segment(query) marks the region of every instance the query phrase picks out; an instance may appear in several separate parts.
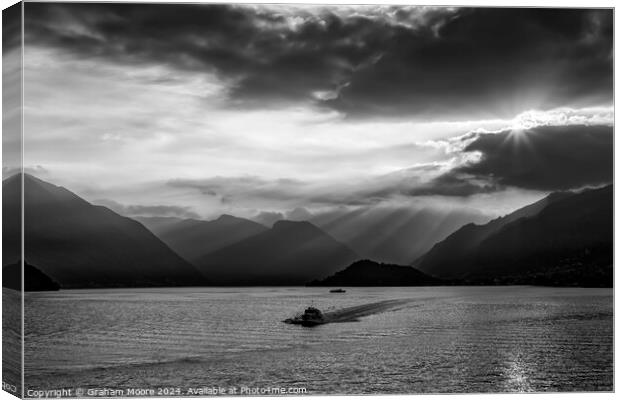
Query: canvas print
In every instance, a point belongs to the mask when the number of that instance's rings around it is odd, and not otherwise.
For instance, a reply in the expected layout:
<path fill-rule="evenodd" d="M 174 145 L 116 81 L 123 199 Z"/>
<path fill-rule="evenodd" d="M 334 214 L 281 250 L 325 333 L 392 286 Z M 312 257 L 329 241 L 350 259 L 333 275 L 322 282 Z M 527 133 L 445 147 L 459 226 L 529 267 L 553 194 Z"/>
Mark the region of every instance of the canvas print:
<path fill-rule="evenodd" d="M 394 5 L 25 2 L 3 10 L 2 355 L 3 390 L 18 397 L 132 397 L 569 392 L 613 392 L 613 62 L 613 8 L 525 8 Z"/>

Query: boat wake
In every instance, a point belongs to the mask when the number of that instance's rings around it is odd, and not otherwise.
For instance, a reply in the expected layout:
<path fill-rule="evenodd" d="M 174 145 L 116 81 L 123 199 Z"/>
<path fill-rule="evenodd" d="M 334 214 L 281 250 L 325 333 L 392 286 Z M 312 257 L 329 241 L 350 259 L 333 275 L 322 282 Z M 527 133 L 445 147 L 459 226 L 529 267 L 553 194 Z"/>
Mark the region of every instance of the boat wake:
<path fill-rule="evenodd" d="M 387 300 L 383 301 L 355 306 L 333 310 L 329 309 L 322 313 L 313 307 L 306 309 L 305 313 L 282 321 L 290 324 L 298 324 L 306 326 L 312 326 L 333 323 L 352 322 L 359 321 L 359 318 L 383 312 L 394 309 L 411 301 L 412 300 Z"/>
<path fill-rule="evenodd" d="M 326 324 L 327 323 L 353 322 L 359 320 L 359 318 L 384 312 L 405 304 L 412 301 L 408 299 L 402 300 L 388 300 L 372 303 L 355 306 L 334 310 L 329 310 L 323 313 Z"/>

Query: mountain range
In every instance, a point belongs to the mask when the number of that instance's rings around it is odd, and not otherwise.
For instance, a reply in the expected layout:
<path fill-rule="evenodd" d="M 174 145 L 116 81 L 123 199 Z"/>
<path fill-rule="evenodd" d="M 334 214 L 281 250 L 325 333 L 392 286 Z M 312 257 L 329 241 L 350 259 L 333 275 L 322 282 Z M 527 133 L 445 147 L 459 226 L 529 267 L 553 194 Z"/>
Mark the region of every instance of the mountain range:
<path fill-rule="evenodd" d="M 613 185 L 574 193 L 554 193 L 540 201 L 506 216 L 483 225 L 467 224 L 437 244 L 425 255 L 413 263 L 415 267 L 426 273 L 445 278 L 464 279 L 473 283 L 494 284 L 536 284 L 570 286 L 613 286 Z"/>
<path fill-rule="evenodd" d="M 170 218 L 140 217 L 135 220 L 120 215 L 105 207 L 93 205 L 66 189 L 25 174 L 23 180 L 26 286 L 39 287 L 58 285 L 62 288 L 203 285 L 302 285 L 310 282 L 340 285 L 436 284 L 440 278 L 444 284 L 529 284 L 563 286 L 613 286 L 613 186 L 579 191 L 553 193 L 537 202 L 484 224 L 470 223 L 484 218 L 482 214 L 439 214 L 426 210 L 406 212 L 402 210 L 363 210 L 314 216 L 308 221 L 278 221 L 270 228 L 246 219 L 225 215 L 211 221 Z M 3 273 L 16 275 L 21 257 L 21 208 L 22 174 L 3 180 L 3 267 Z M 414 262 L 397 263 L 392 260 L 416 254 Z M 470 222 L 445 233 L 459 220 Z M 424 234 L 436 242 L 432 247 Z M 369 255 L 374 259 L 355 262 Z"/>
<path fill-rule="evenodd" d="M 24 256 L 27 263 L 34 265 L 63 288 L 93 287 L 204 285 L 207 281 L 201 273 L 174 252 L 139 222 L 119 215 L 104 207 L 93 205 L 66 189 L 43 181 L 24 173 Z M 21 259 L 19 218 L 20 208 L 21 173 L 3 180 L 3 215 L 12 217 L 3 219 L 3 265 L 11 264 Z"/>
<path fill-rule="evenodd" d="M 268 230 L 265 226 L 249 220 L 228 215 L 223 215 L 213 221 L 206 221 L 191 219 L 181 219 L 170 217 L 139 217 L 135 218 L 155 234 L 165 243 L 178 254 L 190 262 L 195 263 L 208 254 L 219 249 Z"/>
<path fill-rule="evenodd" d="M 308 222 L 296 222 L 283 220 L 275 223 L 271 229 L 215 251 L 199 259 L 195 265 L 216 284 L 227 285 L 302 285 L 314 279 L 332 274 L 345 267 L 360 257 L 353 251 L 330 236 L 314 225 Z"/>

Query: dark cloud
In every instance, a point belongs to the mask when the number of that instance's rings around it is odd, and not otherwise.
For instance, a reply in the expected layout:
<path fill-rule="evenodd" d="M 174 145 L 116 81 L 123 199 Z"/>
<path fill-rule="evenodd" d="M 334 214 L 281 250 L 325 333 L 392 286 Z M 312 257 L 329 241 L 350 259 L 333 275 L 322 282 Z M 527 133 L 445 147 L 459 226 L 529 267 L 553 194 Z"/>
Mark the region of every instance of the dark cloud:
<path fill-rule="evenodd" d="M 503 189 L 493 181 L 482 181 L 473 176 L 459 173 L 458 171 L 453 171 L 448 173 L 441 175 L 427 183 L 408 189 L 401 191 L 405 194 L 411 196 L 447 196 L 466 197 L 482 193 L 490 193 Z"/>
<path fill-rule="evenodd" d="M 425 187 L 413 189 L 412 193 L 419 194 L 424 192 L 447 195 L 465 196 L 477 193 L 495 191 L 509 186 L 526 189 L 546 191 L 564 190 L 610 183 L 613 179 L 613 126 L 594 126 L 576 125 L 574 126 L 541 126 L 526 130 L 516 131 L 512 130 L 495 133 L 481 134 L 472 142 L 465 147 L 464 152 L 479 152 L 481 156 L 480 160 L 462 165 L 439 177 Z"/>
<path fill-rule="evenodd" d="M 100 199 L 93 201 L 93 203 L 107 207 L 119 214 L 131 217 L 138 216 L 147 216 L 170 217 L 186 218 L 199 219 L 200 217 L 197 213 L 193 212 L 190 207 L 161 205 L 125 205 L 109 199 Z"/>
<path fill-rule="evenodd" d="M 345 12 L 335 7 L 315 10 L 252 6 L 136 4 L 74 4 L 28 3 L 26 7 L 26 42 L 60 48 L 77 56 L 100 57 L 128 64 L 157 63 L 185 70 L 214 72 L 231 83 L 230 101 L 240 106 L 276 104 L 293 101 L 312 102 L 342 111 L 351 116 L 443 115 L 448 117 L 477 114 L 513 116 L 527 108 L 550 108 L 565 105 L 584 105 L 612 101 L 612 10 L 479 8 L 455 10 L 394 7 L 358 7 Z"/>
<path fill-rule="evenodd" d="M 373 65 L 359 71 L 337 99 L 331 100 L 333 106 L 350 113 L 391 114 L 442 114 L 466 116 L 470 114 L 511 117 L 528 108 L 547 109 L 564 105 L 610 102 L 612 97 L 612 14 L 609 10 L 533 9 L 462 9 L 440 28 L 436 37 L 425 32 L 398 31 L 389 41 L 381 59 Z"/>
<path fill-rule="evenodd" d="M 607 183 L 613 180 L 613 126 L 576 126 L 542 126 L 520 132 L 508 131 L 497 134 L 482 135 L 464 149 L 469 152 L 478 151 L 482 153 L 482 161 L 461 167 L 458 172 L 470 174 L 478 177 L 492 179 L 500 184 L 529 189 L 546 190 L 560 190 Z"/>
<path fill-rule="evenodd" d="M 453 140 L 463 142 L 463 148 L 458 154 L 466 160 L 468 156 L 479 154 L 474 160 L 466 161 L 441 174 L 439 165 L 425 165 L 396 172 L 381 177 L 373 184 L 367 186 L 365 191 L 356 192 L 363 198 L 387 199 L 395 195 L 416 197 L 427 196 L 467 197 L 477 194 L 499 192 L 511 187 L 545 192 L 574 189 L 610 183 L 613 179 L 613 127 L 606 125 L 569 125 L 565 126 L 541 126 L 520 130 L 507 130 L 495 133 L 470 133 Z M 419 178 L 428 174 L 437 176 L 427 181 Z"/>

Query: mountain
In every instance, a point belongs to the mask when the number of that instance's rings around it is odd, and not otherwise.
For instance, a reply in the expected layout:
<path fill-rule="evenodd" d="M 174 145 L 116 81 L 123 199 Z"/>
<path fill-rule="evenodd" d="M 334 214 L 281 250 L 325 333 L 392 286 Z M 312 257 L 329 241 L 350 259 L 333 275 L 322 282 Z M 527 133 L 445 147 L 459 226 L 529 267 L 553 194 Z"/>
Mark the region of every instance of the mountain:
<path fill-rule="evenodd" d="M 364 207 L 349 211 L 336 210 L 319 214 L 310 219 L 311 222 L 342 243 L 348 246 L 362 257 L 387 263 L 405 265 L 427 252 L 436 243 L 442 240 L 457 229 L 465 224 L 472 222 L 482 223 L 491 220 L 489 216 L 476 210 L 466 209 L 454 210 L 428 207 L 422 208 L 413 206 L 409 208 L 399 207 Z"/>
<path fill-rule="evenodd" d="M 439 277 L 462 278 L 482 283 L 540 284 L 578 286 L 611 286 L 613 251 L 613 186 L 588 190 L 577 193 L 566 193 L 554 194 L 499 221 L 494 221 L 482 226 L 466 225 L 435 246 L 414 264 L 422 271 Z"/>
<path fill-rule="evenodd" d="M 59 290 L 60 286 L 48 276 L 35 267 L 25 262 L 24 267 L 24 291 L 55 291 Z M 19 291 L 21 291 L 22 285 L 22 275 L 21 262 L 16 262 L 16 263 L 4 266 L 2 269 L 2 286 Z"/>
<path fill-rule="evenodd" d="M 265 226 L 249 220 L 228 215 L 222 215 L 218 219 L 210 221 L 204 221 L 192 219 L 183 219 L 160 217 L 140 217 L 134 218 L 142 223 L 178 254 L 190 262 L 194 263 L 207 254 L 219 249 L 268 230 Z"/>
<path fill-rule="evenodd" d="M 309 222 L 278 221 L 268 230 L 216 251 L 201 258 L 196 264 L 204 274 L 208 275 L 215 283 L 226 285 L 302 285 L 314 279 L 332 274 L 358 258 L 354 252 Z"/>
<path fill-rule="evenodd" d="M 24 178 L 24 214 L 25 260 L 60 284 L 62 288 L 87 287 L 112 287 L 198 285 L 207 283 L 202 274 L 180 257 L 140 223 L 117 214 L 105 207 L 93 205 L 63 187 L 56 186 L 26 174 Z M 20 216 L 19 191 L 21 187 L 21 174 L 3 180 L 3 215 Z M 16 262 L 21 258 L 19 239 L 19 220 L 3 224 L 3 234 L 7 237 L 3 260 L 4 265 Z"/>
<path fill-rule="evenodd" d="M 550 204 L 571 195 L 565 192 L 558 192 L 550 195 L 534 203 L 519 209 L 510 214 L 495 219 L 485 224 L 479 225 L 472 223 L 464 225 L 455 231 L 442 241 L 435 245 L 432 249 L 419 260 L 412 261 L 412 264 L 424 270 L 430 262 L 433 266 L 433 273 L 440 275 L 445 274 L 443 270 L 437 265 L 442 265 L 448 269 L 452 269 L 452 263 L 460 258 L 466 256 L 470 251 L 474 251 L 484 240 L 500 230 L 505 226 L 521 218 L 534 216 Z"/>
<path fill-rule="evenodd" d="M 362 260 L 354 263 L 346 268 L 327 278 L 309 283 L 309 286 L 429 286 L 444 285 L 448 282 L 428 275 L 410 266 L 405 266 L 379 263 L 369 260 Z"/>

